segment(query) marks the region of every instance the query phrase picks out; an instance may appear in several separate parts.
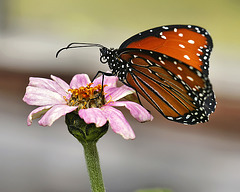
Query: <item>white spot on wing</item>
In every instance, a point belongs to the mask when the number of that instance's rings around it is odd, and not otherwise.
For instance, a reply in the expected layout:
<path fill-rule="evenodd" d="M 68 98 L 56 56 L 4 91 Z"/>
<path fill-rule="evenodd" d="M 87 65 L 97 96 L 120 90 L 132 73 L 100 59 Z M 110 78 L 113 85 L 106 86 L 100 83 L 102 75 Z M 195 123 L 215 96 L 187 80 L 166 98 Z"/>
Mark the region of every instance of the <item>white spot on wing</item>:
<path fill-rule="evenodd" d="M 181 37 L 183 37 L 183 34 L 181 33 L 177 34 Z"/>
<path fill-rule="evenodd" d="M 147 59 L 148 60 L 146 60 L 148 64 L 152 65 L 151 61 Z"/>
<path fill-rule="evenodd" d="M 153 72 L 149 69 L 147 70 L 151 73 Z"/>
<path fill-rule="evenodd" d="M 183 69 L 181 67 L 177 67 L 178 69 L 178 70 L 182 71 Z"/>
<path fill-rule="evenodd" d="M 180 44 L 178 45 L 182 48 L 184 48 L 186 47 L 182 44 Z"/>
<path fill-rule="evenodd" d="M 191 80 L 189 81 L 194 81 L 194 79 L 192 77 L 188 76 L 187 75 L 187 79 Z"/>
<path fill-rule="evenodd" d="M 167 39 L 166 36 L 162 35 L 161 38 L 166 39 Z"/>
<path fill-rule="evenodd" d="M 179 79 L 183 80 L 182 79 L 182 76 L 178 74 L 177 77 L 178 75 Z"/>
<path fill-rule="evenodd" d="M 188 60 L 190 60 L 190 57 L 188 55 L 184 55 L 184 58 Z"/>
<path fill-rule="evenodd" d="M 200 77 L 203 75 L 198 71 L 197 70 L 197 75 Z"/>
<path fill-rule="evenodd" d="M 194 40 L 188 40 L 188 43 L 193 44 L 195 43 Z"/>

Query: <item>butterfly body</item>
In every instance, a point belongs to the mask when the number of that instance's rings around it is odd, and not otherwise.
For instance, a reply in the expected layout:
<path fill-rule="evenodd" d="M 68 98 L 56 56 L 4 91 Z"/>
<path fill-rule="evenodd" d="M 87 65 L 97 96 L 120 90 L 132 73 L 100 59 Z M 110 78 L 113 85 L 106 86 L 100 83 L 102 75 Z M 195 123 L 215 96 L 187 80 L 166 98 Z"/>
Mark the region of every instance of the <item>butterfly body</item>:
<path fill-rule="evenodd" d="M 165 117 L 170 120 L 186 124 L 191 124 L 202 123 L 208 121 L 209 116 L 215 109 L 216 103 L 214 94 L 212 90 L 212 86 L 208 77 L 209 58 L 213 46 L 211 37 L 206 30 L 198 26 L 186 25 L 171 25 L 154 28 L 140 33 L 123 42 L 119 49 L 109 49 L 105 47 L 100 48 L 101 55 L 100 59 L 102 63 L 107 63 L 113 75 L 118 76 L 119 80 L 125 84 L 133 88 L 149 102 L 156 109 Z"/>

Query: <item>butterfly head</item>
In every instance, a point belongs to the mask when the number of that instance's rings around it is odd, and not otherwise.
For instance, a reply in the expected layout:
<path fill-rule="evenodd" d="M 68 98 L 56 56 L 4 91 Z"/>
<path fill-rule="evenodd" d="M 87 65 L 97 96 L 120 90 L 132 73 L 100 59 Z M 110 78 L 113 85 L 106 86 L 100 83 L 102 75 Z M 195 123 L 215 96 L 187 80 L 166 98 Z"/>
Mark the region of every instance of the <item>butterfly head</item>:
<path fill-rule="evenodd" d="M 111 48 L 109 49 L 105 47 L 101 47 L 103 48 L 100 48 L 101 55 L 100 60 L 103 64 L 107 63 L 109 67 L 112 72 L 113 75 L 117 75 L 121 81 L 122 80 L 125 78 L 127 68 L 125 67 L 126 63 L 123 62 L 119 57 L 117 51 L 119 50 Z"/>
<path fill-rule="evenodd" d="M 103 64 L 108 63 L 110 65 L 115 62 L 116 58 L 117 58 L 116 55 L 116 49 L 111 48 L 109 49 L 105 47 L 101 47 L 100 49 L 101 57 L 100 55 L 100 60 Z"/>

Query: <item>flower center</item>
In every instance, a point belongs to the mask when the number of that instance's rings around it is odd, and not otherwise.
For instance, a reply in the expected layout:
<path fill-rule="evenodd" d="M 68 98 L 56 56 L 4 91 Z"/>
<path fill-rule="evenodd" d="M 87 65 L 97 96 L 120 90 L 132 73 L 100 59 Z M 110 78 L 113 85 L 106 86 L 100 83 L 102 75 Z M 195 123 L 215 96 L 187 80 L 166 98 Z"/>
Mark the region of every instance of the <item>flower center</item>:
<path fill-rule="evenodd" d="M 84 87 L 83 86 L 77 89 L 69 89 L 68 91 L 72 94 L 70 99 L 68 100 L 64 99 L 66 100 L 68 105 L 71 106 L 78 106 L 78 109 L 97 108 L 101 108 L 106 102 L 103 89 L 107 85 L 103 85 L 103 87 L 99 83 L 98 85 L 94 87 L 89 87 L 94 83 L 91 83 Z"/>

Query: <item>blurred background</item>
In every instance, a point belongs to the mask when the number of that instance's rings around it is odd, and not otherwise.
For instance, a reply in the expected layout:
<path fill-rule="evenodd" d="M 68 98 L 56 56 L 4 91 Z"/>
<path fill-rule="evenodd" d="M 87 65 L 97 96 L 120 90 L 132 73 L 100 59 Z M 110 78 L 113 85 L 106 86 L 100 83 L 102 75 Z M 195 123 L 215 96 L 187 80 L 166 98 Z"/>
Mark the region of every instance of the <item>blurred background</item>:
<path fill-rule="evenodd" d="M 22 102 L 22 98 L 30 76 L 49 77 L 53 74 L 69 82 L 72 76 L 77 73 L 86 73 L 93 77 L 98 70 L 105 70 L 109 69 L 99 62 L 99 50 L 95 48 L 64 50 L 56 60 L 55 55 L 56 51 L 71 42 L 83 42 L 100 43 L 107 47 L 117 48 L 124 40 L 141 31 L 158 26 L 170 24 L 192 24 L 204 27 L 211 33 L 214 43 L 214 47 L 210 62 L 210 78 L 217 96 L 218 105 L 215 113 L 211 115 L 209 123 L 191 126 L 186 126 L 166 120 L 148 104 L 144 102 L 145 107 L 149 109 L 155 117 L 154 121 L 143 124 L 137 123 L 129 114 L 127 110 L 123 110 L 136 135 L 136 139 L 132 141 L 127 141 L 115 134 L 109 129 L 108 133 L 99 141 L 98 146 L 101 160 L 103 175 L 107 191 L 116 192 L 134 191 L 141 188 L 152 188 L 159 187 L 171 189 L 175 192 L 240 192 L 240 186 L 240 78 L 239 74 L 240 68 L 240 39 L 239 35 L 240 27 L 240 0 L 183 0 L 179 1 L 173 0 L 164 1 L 160 0 L 126 0 L 118 1 L 104 0 L 100 1 L 68 0 L 0 0 L 0 174 L 0 192 L 81 192 L 90 191 L 87 172 L 85 166 L 82 146 L 68 132 L 63 118 L 57 121 L 50 127 L 40 127 L 35 120 L 31 128 L 26 125 L 27 115 L 35 108 Z"/>

